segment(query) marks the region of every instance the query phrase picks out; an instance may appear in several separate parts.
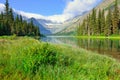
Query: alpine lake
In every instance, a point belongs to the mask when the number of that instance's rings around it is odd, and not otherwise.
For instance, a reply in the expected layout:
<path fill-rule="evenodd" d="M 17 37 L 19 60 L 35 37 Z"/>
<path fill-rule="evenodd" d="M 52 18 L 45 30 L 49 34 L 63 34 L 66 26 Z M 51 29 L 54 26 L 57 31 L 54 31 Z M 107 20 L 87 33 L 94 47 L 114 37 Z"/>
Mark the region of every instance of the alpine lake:
<path fill-rule="evenodd" d="M 85 38 L 78 38 L 71 36 L 49 36 L 41 38 L 42 41 L 54 44 L 60 44 L 75 47 L 73 48 L 77 47 L 85 49 L 89 51 L 96 52 L 102 55 L 106 55 L 116 59 L 119 61 L 120 61 L 120 39 L 110 39 L 106 38 L 102 39 Z"/>

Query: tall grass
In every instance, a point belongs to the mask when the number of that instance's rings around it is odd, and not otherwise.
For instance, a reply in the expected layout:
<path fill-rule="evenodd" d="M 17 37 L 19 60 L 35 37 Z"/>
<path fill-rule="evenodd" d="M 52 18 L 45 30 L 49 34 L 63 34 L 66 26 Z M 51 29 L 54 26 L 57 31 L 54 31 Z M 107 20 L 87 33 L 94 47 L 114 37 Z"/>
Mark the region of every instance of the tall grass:
<path fill-rule="evenodd" d="M 0 41 L 0 80 L 32 80 L 30 79 L 37 80 L 119 80 L 120 78 L 120 64 L 115 60 L 111 58 L 104 56 L 99 55 L 82 49 L 74 48 L 67 46 L 58 45 L 54 45 L 46 43 L 44 43 L 34 39 L 26 37 L 18 38 L 11 39 L 7 37 L 8 38 L 1 38 Z"/>

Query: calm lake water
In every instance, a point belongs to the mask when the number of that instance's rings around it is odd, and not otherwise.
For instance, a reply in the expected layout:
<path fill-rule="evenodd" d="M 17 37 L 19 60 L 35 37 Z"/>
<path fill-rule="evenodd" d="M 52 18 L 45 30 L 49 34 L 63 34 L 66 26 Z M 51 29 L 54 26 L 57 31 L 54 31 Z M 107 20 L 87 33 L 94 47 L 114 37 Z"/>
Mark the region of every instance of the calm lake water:
<path fill-rule="evenodd" d="M 97 52 L 100 54 L 103 54 L 104 56 L 104 54 L 112 57 L 120 61 L 120 40 L 116 40 L 106 39 L 88 39 L 90 38 L 86 39 L 78 39 L 74 37 L 64 36 L 47 36 L 49 37 L 45 37 L 41 39 L 43 41 L 56 44 L 62 44 L 71 46 L 76 47 L 83 48 L 90 51 Z"/>

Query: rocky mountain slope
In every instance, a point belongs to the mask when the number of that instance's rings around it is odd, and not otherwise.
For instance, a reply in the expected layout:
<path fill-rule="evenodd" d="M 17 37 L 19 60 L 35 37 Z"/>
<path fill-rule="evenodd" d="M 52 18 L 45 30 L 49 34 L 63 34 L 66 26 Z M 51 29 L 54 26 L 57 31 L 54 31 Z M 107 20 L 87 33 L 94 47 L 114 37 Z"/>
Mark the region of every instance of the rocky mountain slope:
<path fill-rule="evenodd" d="M 93 11 L 89 11 L 91 12 L 88 12 L 82 16 L 77 16 L 79 17 L 75 18 L 68 22 L 66 22 L 60 26 L 65 26 L 66 28 L 57 34 L 70 34 L 74 35 L 76 32 L 76 30 L 79 24 L 81 24 L 84 19 L 88 17 L 87 16 Z M 108 7 L 111 7 L 111 9 L 114 5 L 115 0 L 103 0 L 99 5 L 94 8 L 98 11 L 100 9 L 105 9 L 105 13 L 107 13 L 108 9 Z M 119 6 L 118 4 L 119 8 L 120 8 L 120 0 L 118 0 L 118 2 Z"/>
<path fill-rule="evenodd" d="M 33 24 L 39 27 L 39 30 L 40 30 L 41 34 L 48 35 L 48 34 L 51 34 L 51 31 L 47 29 L 45 26 L 47 25 L 42 24 L 40 22 L 38 22 L 38 20 L 36 20 L 35 18 L 31 18 L 27 20 L 28 23 L 31 22 L 31 19 L 33 22 Z M 39 21 L 41 21 L 39 20 Z"/>

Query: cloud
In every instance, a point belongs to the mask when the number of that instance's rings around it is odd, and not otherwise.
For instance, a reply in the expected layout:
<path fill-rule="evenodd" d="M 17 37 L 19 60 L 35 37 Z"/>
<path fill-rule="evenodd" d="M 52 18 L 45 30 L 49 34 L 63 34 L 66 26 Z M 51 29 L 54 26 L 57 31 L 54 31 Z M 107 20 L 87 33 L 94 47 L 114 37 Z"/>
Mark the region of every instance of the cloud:
<path fill-rule="evenodd" d="M 61 23 L 69 19 L 70 19 L 70 15 L 72 18 L 72 15 L 70 14 L 62 14 L 58 15 L 48 16 L 47 19 L 52 20 L 54 22 Z"/>
<path fill-rule="evenodd" d="M 61 15 L 62 14 L 58 15 L 46 16 L 45 16 L 38 14 L 31 13 L 17 10 L 13 9 L 14 11 L 15 12 L 20 15 L 24 16 L 28 18 L 32 18 L 33 17 L 37 19 L 41 19 L 52 20 L 50 21 L 59 23 L 63 22 L 67 19 L 69 19 L 69 17 L 68 16 L 63 14 Z"/>
<path fill-rule="evenodd" d="M 71 2 L 70 0 L 64 10 L 63 14 L 69 14 L 73 15 L 73 17 L 77 15 L 81 15 L 82 13 L 90 10 L 96 5 L 97 1 L 101 1 L 99 0 L 71 0 Z"/>
<path fill-rule="evenodd" d="M 13 11 L 20 15 L 24 16 L 28 18 L 32 18 L 33 17 L 37 19 L 42 19 L 51 20 L 53 22 L 61 23 L 69 19 L 70 19 L 70 17 L 74 16 L 70 14 L 62 14 L 49 16 L 45 16 L 38 14 L 31 13 L 18 10 L 13 9 Z"/>
<path fill-rule="evenodd" d="M 90 10 L 94 7 L 101 1 L 103 0 L 62 0 L 66 2 L 66 6 L 62 14 L 60 15 L 54 15 L 50 17 L 50 19 L 55 20 L 59 22 L 63 22 L 74 17 L 78 15 L 81 15 L 85 12 Z"/>
<path fill-rule="evenodd" d="M 41 18 L 42 19 L 46 18 L 45 17 L 39 14 L 31 13 L 18 10 L 13 9 L 14 11 L 15 12 L 20 15 L 24 16 L 28 18 L 32 18 L 33 17 L 37 19 Z"/>
<path fill-rule="evenodd" d="M 59 22 L 63 22 L 74 17 L 78 15 L 81 15 L 85 12 L 90 10 L 98 4 L 101 0 L 62 0 L 66 2 L 66 6 L 62 14 L 58 15 L 48 16 L 48 19 Z"/>
<path fill-rule="evenodd" d="M 0 4 L 0 12 L 4 11 L 5 5 L 4 4 Z"/>
<path fill-rule="evenodd" d="M 15 12 L 21 15 L 29 18 L 33 17 L 39 19 L 45 19 L 50 20 L 54 22 L 60 23 L 72 18 L 78 15 L 80 15 L 85 12 L 91 10 L 97 3 L 101 1 L 102 0 L 64 0 L 62 1 L 66 2 L 66 6 L 62 14 L 58 14 L 49 16 L 45 16 L 38 14 L 31 13 L 18 10 L 16 10 L 14 9 Z M 5 4 L 0 4 L 0 11 L 3 11 L 5 6 L 3 5 Z"/>

